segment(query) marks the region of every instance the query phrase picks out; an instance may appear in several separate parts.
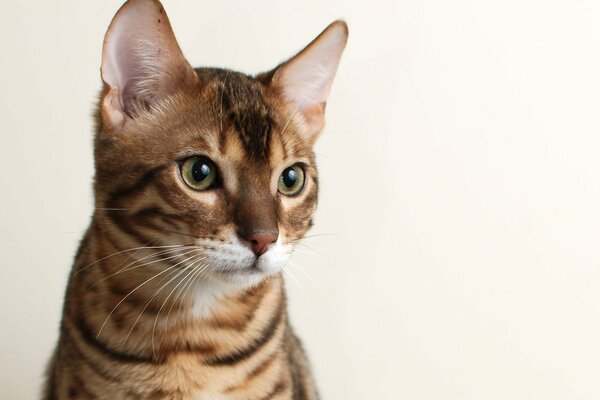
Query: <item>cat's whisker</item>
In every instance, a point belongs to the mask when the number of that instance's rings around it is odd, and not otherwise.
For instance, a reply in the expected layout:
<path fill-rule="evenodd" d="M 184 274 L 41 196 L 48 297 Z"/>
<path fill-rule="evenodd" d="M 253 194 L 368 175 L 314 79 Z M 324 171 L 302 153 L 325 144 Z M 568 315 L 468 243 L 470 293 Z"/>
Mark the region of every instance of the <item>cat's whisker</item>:
<path fill-rule="evenodd" d="M 96 286 L 100 283 L 109 278 L 122 272 L 124 272 L 144 266 L 171 259 L 176 257 L 180 254 L 176 254 L 170 257 L 169 254 L 177 253 L 185 249 L 182 247 L 178 247 L 180 248 L 172 249 L 162 250 L 156 253 L 148 254 L 138 259 L 135 259 L 126 265 L 122 266 L 128 261 L 126 260 L 117 267 L 118 271 L 106 277 L 105 277 L 92 287 Z M 140 265 L 134 265 L 136 264 L 156 257 L 158 259 L 145 262 Z"/>
<path fill-rule="evenodd" d="M 159 257 L 164 260 L 166 258 L 162 257 L 162 256 L 183 251 L 186 251 L 190 249 L 194 250 L 198 249 L 198 246 L 192 245 L 185 245 L 180 247 L 168 249 L 163 250 L 149 254 L 141 258 L 135 260 L 131 262 L 123 268 L 126 268 L 138 262 L 148 259 L 148 258 Z M 126 261 L 119 265 L 120 268 Z M 133 258 L 133 256 L 130 257 Z"/>
<path fill-rule="evenodd" d="M 206 263 L 200 267 L 197 266 L 201 263 L 201 260 L 194 263 L 194 272 L 190 279 L 186 277 L 187 281 L 175 297 L 167 314 L 167 317 L 165 322 L 165 326 L 169 327 L 170 316 L 173 309 L 175 305 L 178 301 L 181 295 L 181 301 L 185 301 L 190 288 L 194 286 L 197 279 L 201 273 L 203 269 L 207 267 Z"/>
<path fill-rule="evenodd" d="M 128 339 L 135 328 L 135 327 L 142 316 L 144 314 L 145 310 L 160 293 L 171 281 L 186 271 L 185 267 L 181 269 L 173 269 L 158 282 L 157 285 L 161 285 L 167 279 L 172 278 L 164 284 L 157 290 L 155 292 L 146 303 L 134 321 L 130 329 L 127 334 L 122 341 L 123 345 L 125 345 Z"/>
<path fill-rule="evenodd" d="M 334 266 L 334 264 L 330 258 L 323 254 L 320 250 L 308 247 L 300 243 L 299 245 L 293 249 L 291 254 L 300 256 L 312 261 L 314 256 L 318 256 L 321 260 L 325 262 L 328 267 Z"/>
<path fill-rule="evenodd" d="M 189 286 L 192 280 L 192 279 L 198 271 L 198 266 L 202 263 L 205 258 L 201 258 L 203 259 L 195 260 L 192 266 L 192 269 L 194 272 L 191 278 L 185 277 L 186 282 L 185 283 L 178 292 L 174 298 L 170 308 L 169 310 L 169 314 L 171 313 L 170 312 L 181 296 L 181 300 L 184 301 L 185 297 L 184 293 Z M 166 324 L 167 326 L 168 324 L 168 318 Z"/>
<path fill-rule="evenodd" d="M 175 258 L 182 257 L 195 251 L 197 249 L 192 249 L 180 254 L 176 254 L 171 256 L 165 257 L 161 257 L 157 254 L 150 255 L 145 257 L 159 257 L 158 259 L 143 263 L 139 265 L 134 264 L 144 259 L 137 260 L 129 264 L 125 267 L 105 277 L 99 281 L 95 284 L 91 286 L 91 288 L 96 287 L 105 281 L 119 274 L 146 266 L 151 265 Z M 178 251 L 179 249 L 175 250 L 170 250 L 170 252 Z"/>
<path fill-rule="evenodd" d="M 124 345 L 133 331 L 137 323 L 147 308 L 156 297 L 160 294 L 162 290 L 166 287 L 174 280 L 181 275 L 187 270 L 188 266 L 184 266 L 181 270 L 176 273 L 171 279 L 160 287 L 148 301 L 142 309 L 138 316 L 132 325 L 130 329 L 123 342 Z M 194 255 L 174 265 L 176 266 L 180 265 L 196 258 L 197 257 L 202 257 L 199 255 Z"/>
<path fill-rule="evenodd" d="M 303 254 L 310 254 L 308 252 L 304 253 L 305 251 L 308 251 L 313 252 L 311 254 L 319 256 L 324 258 L 324 257 L 320 252 L 319 250 L 311 246 L 306 243 L 301 242 L 297 242 L 294 246 L 295 246 L 292 252 L 300 254 L 305 253 Z"/>
<path fill-rule="evenodd" d="M 133 259 L 135 262 L 138 253 L 140 253 L 144 251 L 144 249 L 140 249 L 138 250 L 124 255 L 122 263 L 121 261 L 117 267 L 118 268 L 120 268 L 130 260 Z M 144 245 L 146 246 L 157 243 L 157 239 L 153 239 L 148 242 Z M 159 253 L 161 253 L 166 250 L 164 250 L 160 250 Z M 152 249 L 152 253 L 156 250 Z M 171 250 L 172 249 L 167 249 L 167 250 Z M 96 265 L 100 265 L 102 264 L 98 264 Z"/>
<path fill-rule="evenodd" d="M 72 276 L 75 276 L 90 267 L 98 263 L 117 255 L 129 252 L 134 251 L 145 249 L 169 248 L 181 247 L 186 245 L 179 245 L 153 246 L 147 246 L 147 245 L 121 250 L 101 258 L 89 264 L 75 272 Z M 152 241 L 148 242 L 149 243 Z"/>
<path fill-rule="evenodd" d="M 296 277 L 288 270 L 284 268 L 283 267 L 282 271 L 289 276 L 292 280 L 298 287 L 302 292 L 305 296 L 307 294 L 304 288 L 300 283 Z"/>
<path fill-rule="evenodd" d="M 106 324 L 111 316 L 120 305 L 130 296 L 136 291 L 143 286 L 149 282 L 169 271 L 177 267 L 182 262 L 176 264 L 159 272 L 146 280 L 137 286 L 119 301 L 111 311 L 100 328 L 96 337 L 98 339 Z"/>
<path fill-rule="evenodd" d="M 156 326 L 160 317 L 160 314 L 167 303 L 173 294 L 182 283 L 187 283 L 190 276 L 194 274 L 196 264 L 197 260 L 194 260 L 190 262 L 190 264 L 185 266 L 184 270 L 182 272 L 187 272 L 187 274 L 182 278 L 177 283 L 171 290 L 167 296 L 163 301 L 154 319 L 154 323 L 152 326 L 152 333 L 150 342 L 152 349 L 152 353 L 156 358 L 156 350 L 154 346 L 154 334 L 156 330 Z M 175 303 L 176 299 L 173 299 L 171 306 L 171 310 Z M 163 328 L 168 329 L 168 324 L 165 324 Z M 176 278 L 182 275 L 180 274 Z"/>
<path fill-rule="evenodd" d="M 201 258 L 194 260 L 193 264 L 191 268 L 193 272 L 190 278 L 189 275 L 184 278 L 185 283 L 180 289 L 174 299 L 171 306 L 170 311 L 180 298 L 182 302 L 186 297 L 186 291 L 190 288 L 192 280 L 196 277 L 197 274 L 202 272 L 202 271 L 208 264 L 203 262 L 207 257 L 201 257 Z M 167 320 L 167 326 L 168 324 L 168 318 Z"/>
<path fill-rule="evenodd" d="M 145 243 L 141 246 L 136 247 L 117 251 L 113 253 L 99 259 L 81 268 L 74 272 L 73 277 L 77 276 L 80 273 L 86 270 L 92 266 L 98 263 L 108 259 L 114 256 L 132 251 L 134 256 L 138 249 L 139 250 L 150 247 L 154 247 L 153 244 L 156 243 L 156 239 L 152 239 Z"/>
<path fill-rule="evenodd" d="M 308 271 L 299 264 L 296 260 L 290 259 L 289 261 L 288 259 L 288 264 L 294 267 L 299 270 L 304 274 L 310 279 L 314 281 L 314 283 L 319 284 L 312 276 L 308 276 Z"/>
<path fill-rule="evenodd" d="M 342 238 L 339 234 L 335 233 L 317 233 L 319 234 L 306 235 L 302 237 L 295 239 L 293 239 L 289 241 L 290 243 L 297 242 L 308 239 L 311 239 L 319 237 L 334 237 L 340 240 L 342 240 Z"/>
<path fill-rule="evenodd" d="M 205 263 L 198 269 L 198 273 L 193 277 L 194 281 L 189 285 L 188 286 L 185 292 L 182 297 L 183 298 L 187 297 L 187 295 L 189 291 L 201 277 L 203 273 L 210 265 L 210 263 Z"/>
<path fill-rule="evenodd" d="M 324 288 L 319 281 L 315 279 L 303 268 L 298 264 L 291 260 L 289 260 L 288 263 L 291 266 L 295 268 L 299 271 L 305 276 L 324 294 L 326 294 L 326 292 Z"/>
<path fill-rule="evenodd" d="M 189 269 L 188 273 L 178 282 L 170 292 L 163 302 L 155 318 L 152 330 L 151 341 L 151 345 L 154 357 L 156 355 L 154 341 L 156 327 L 162 311 L 165 305 L 168 301 L 171 296 L 180 285 L 185 282 L 187 283 L 190 276 L 194 273 L 196 264 L 197 261 L 205 259 L 203 256 L 199 260 L 195 259 L 183 270 Z"/>

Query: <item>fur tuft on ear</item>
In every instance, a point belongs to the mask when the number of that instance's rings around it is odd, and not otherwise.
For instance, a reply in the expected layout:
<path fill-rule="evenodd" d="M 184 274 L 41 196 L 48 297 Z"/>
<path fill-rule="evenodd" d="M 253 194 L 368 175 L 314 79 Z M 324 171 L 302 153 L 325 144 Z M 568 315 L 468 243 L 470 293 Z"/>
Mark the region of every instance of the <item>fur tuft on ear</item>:
<path fill-rule="evenodd" d="M 195 72 L 185 59 L 177 43 L 167 16 L 161 3 L 157 0 L 129 0 L 122 6 L 113 19 L 106 34 L 103 48 L 101 74 L 105 87 L 102 103 L 102 115 L 106 123 L 118 130 L 140 110 L 147 109 L 159 100 L 188 85 L 193 84 L 197 80 Z"/>
<path fill-rule="evenodd" d="M 273 76 L 272 83 L 281 93 L 285 101 L 291 103 L 292 107 L 304 118 L 305 126 L 303 133 L 306 140 L 313 144 L 324 126 L 324 110 L 342 53 L 346 45 L 348 36 L 348 29 L 346 23 L 340 19 L 330 24 L 322 33 L 300 52 L 277 68 Z"/>

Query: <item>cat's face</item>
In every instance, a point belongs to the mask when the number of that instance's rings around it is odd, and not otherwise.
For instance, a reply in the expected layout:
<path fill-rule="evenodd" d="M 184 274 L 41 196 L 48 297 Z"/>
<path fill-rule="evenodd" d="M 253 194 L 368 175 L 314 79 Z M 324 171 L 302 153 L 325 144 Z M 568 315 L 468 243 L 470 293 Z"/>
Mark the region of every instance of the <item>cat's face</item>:
<path fill-rule="evenodd" d="M 180 53 L 163 10 L 158 2 L 150 0 L 129 1 L 118 13 L 107 33 L 102 70 L 105 85 L 99 115 L 99 128 L 96 140 L 96 205 L 104 222 L 118 232 L 119 240 L 134 245 L 179 246 L 183 257 L 188 249 L 194 249 L 193 261 L 212 279 L 243 285 L 252 285 L 281 270 L 298 239 L 302 238 L 311 225 L 317 199 L 317 172 L 312 147 L 323 126 L 324 105 L 346 37 L 345 24 L 333 24 L 314 42 L 297 56 L 271 72 L 251 77 L 236 72 L 214 69 L 191 69 Z"/>
<path fill-rule="evenodd" d="M 166 244 L 198 244 L 214 276 L 230 279 L 260 279 L 266 275 L 278 272 L 286 261 L 294 241 L 302 237 L 309 227 L 317 198 L 317 174 L 311 145 L 300 137 L 294 115 L 285 111 L 276 96 L 271 96 L 260 81 L 229 71 L 198 71 L 201 82 L 194 90 L 172 98 L 170 102 L 150 114 L 138 116 L 120 136 L 107 139 L 102 135 L 97 143 L 97 189 L 103 202 L 98 207 L 109 209 L 110 217 L 134 232 L 139 241 Z"/>

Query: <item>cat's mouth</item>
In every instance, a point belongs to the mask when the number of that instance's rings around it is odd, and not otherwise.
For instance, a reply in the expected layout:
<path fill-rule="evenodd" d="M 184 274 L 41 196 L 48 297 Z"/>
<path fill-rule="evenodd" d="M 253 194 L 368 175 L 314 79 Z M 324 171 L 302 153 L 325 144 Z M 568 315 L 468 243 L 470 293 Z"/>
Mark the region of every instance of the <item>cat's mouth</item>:
<path fill-rule="evenodd" d="M 266 251 L 258 256 L 247 247 L 236 243 L 221 247 L 220 251 L 213 250 L 205 253 L 207 260 L 210 265 L 208 275 L 212 275 L 220 281 L 244 284 L 253 284 L 272 275 L 279 273 L 288 259 L 289 253 L 282 243 L 275 243 Z"/>

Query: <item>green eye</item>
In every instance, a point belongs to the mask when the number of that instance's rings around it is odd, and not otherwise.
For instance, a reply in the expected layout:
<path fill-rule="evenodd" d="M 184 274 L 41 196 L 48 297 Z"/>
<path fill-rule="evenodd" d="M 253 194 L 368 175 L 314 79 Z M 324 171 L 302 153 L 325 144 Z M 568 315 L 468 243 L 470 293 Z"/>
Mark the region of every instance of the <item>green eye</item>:
<path fill-rule="evenodd" d="M 279 178 L 278 183 L 278 191 L 287 196 L 292 196 L 300 192 L 304 186 L 305 178 L 304 170 L 300 165 L 296 164 L 285 169 Z"/>
<path fill-rule="evenodd" d="M 184 160 L 180 165 L 181 175 L 187 185 L 196 190 L 204 190 L 208 189 L 214 185 L 217 179 L 217 170 L 215 165 L 212 161 L 205 157 L 201 157 L 196 156 Z"/>

